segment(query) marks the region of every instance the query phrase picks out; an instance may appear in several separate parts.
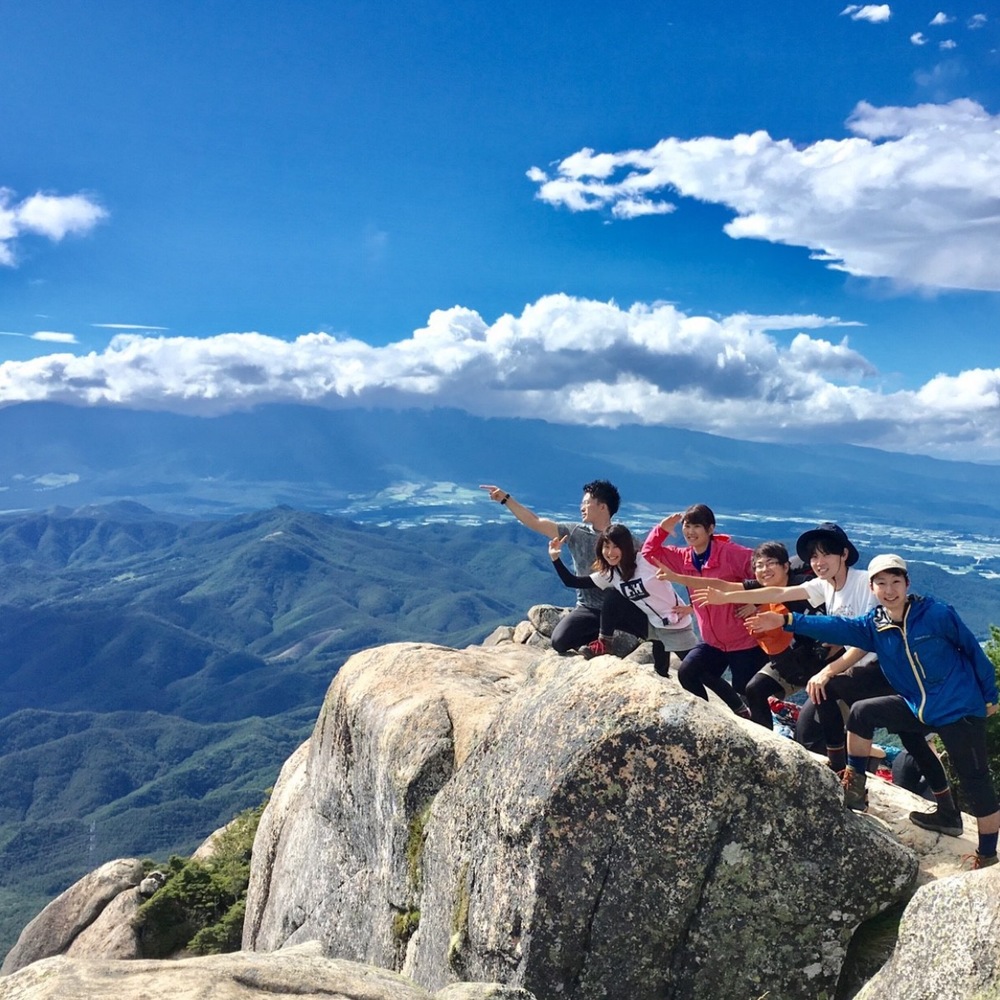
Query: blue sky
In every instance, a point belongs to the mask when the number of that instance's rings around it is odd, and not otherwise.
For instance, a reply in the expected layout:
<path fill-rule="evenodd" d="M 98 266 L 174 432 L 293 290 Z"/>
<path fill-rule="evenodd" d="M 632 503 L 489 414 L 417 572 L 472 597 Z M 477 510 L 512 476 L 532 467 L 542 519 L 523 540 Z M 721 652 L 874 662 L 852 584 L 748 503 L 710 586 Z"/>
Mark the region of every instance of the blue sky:
<path fill-rule="evenodd" d="M 0 404 L 39 398 L 210 414 L 271 401 L 322 405 L 458 406 L 483 415 L 540 417 L 566 423 L 661 423 L 756 439 L 840 441 L 975 460 L 1000 461 L 1000 17 L 983 3 L 855 5 L 825 2 L 650 4 L 239 2 L 58 2 L 4 3 L 0 51 L 0 332 Z"/>

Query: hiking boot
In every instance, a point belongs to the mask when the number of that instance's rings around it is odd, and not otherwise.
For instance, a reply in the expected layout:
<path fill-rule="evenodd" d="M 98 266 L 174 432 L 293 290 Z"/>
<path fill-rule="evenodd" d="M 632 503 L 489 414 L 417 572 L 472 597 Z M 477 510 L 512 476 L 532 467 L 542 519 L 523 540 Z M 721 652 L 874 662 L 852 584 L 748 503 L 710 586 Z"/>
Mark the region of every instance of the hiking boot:
<path fill-rule="evenodd" d="M 594 657 L 606 654 L 610 652 L 606 647 L 605 642 L 599 638 L 580 648 L 579 651 L 583 658 L 588 660 Z"/>
<path fill-rule="evenodd" d="M 740 696 L 740 708 L 732 710 L 739 717 L 750 721 L 752 717 L 751 710 L 746 700 L 743 696 Z"/>
<path fill-rule="evenodd" d="M 996 854 L 985 856 L 976 851 L 974 854 L 964 855 L 962 858 L 963 865 L 967 865 L 970 870 L 977 870 L 993 866 L 997 864 L 998 858 Z"/>
<path fill-rule="evenodd" d="M 938 808 L 933 813 L 912 812 L 908 815 L 910 822 L 923 829 L 952 837 L 960 837 L 964 831 L 963 821 L 960 813 L 945 812 Z"/>
<path fill-rule="evenodd" d="M 844 794 L 844 804 L 846 808 L 854 811 L 865 812 L 868 807 L 868 794 L 866 788 L 866 774 L 857 772 L 849 766 L 839 773 Z"/>

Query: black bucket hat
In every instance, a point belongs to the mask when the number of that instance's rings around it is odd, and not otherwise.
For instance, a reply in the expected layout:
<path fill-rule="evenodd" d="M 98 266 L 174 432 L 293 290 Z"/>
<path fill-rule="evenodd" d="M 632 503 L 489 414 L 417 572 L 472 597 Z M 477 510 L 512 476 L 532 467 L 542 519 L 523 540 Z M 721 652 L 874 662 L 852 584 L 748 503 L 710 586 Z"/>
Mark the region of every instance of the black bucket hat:
<path fill-rule="evenodd" d="M 796 541 L 796 553 L 805 565 L 809 563 L 809 549 L 814 542 L 823 542 L 826 549 L 832 553 L 839 553 L 846 550 L 848 554 L 846 561 L 847 566 L 852 566 L 859 560 L 859 553 L 840 526 L 831 522 L 823 522 L 817 528 L 804 532 Z"/>

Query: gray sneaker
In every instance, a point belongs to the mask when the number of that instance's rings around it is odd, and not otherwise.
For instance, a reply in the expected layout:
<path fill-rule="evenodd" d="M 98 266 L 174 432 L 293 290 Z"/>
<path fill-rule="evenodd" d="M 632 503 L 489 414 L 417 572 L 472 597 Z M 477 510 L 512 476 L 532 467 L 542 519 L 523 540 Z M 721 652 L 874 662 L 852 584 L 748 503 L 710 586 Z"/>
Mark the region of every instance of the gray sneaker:
<path fill-rule="evenodd" d="M 908 815 L 910 822 L 923 829 L 952 837 L 960 837 L 964 831 L 964 826 L 960 813 L 945 813 L 937 808 L 933 813 L 912 812 Z"/>

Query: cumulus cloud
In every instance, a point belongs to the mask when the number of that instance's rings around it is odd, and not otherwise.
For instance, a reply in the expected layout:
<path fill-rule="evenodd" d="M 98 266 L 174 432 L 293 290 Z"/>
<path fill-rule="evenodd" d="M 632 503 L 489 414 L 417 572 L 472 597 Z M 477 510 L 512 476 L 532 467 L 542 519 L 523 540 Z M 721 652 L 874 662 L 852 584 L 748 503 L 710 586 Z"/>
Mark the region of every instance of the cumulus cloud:
<path fill-rule="evenodd" d="M 77 343 L 77 339 L 74 334 L 68 332 L 46 331 L 37 331 L 31 335 L 30 339 L 38 341 L 71 345 Z"/>
<path fill-rule="evenodd" d="M 57 243 L 70 234 L 86 234 L 107 216 L 106 210 L 89 197 L 82 194 L 62 196 L 39 192 L 19 202 L 15 198 L 15 193 L 7 188 L 0 188 L 0 265 L 15 266 L 14 241 L 26 234 L 41 235 Z"/>
<path fill-rule="evenodd" d="M 957 42 L 952 39 L 947 39 L 939 42 L 939 49 L 946 51 L 954 49 L 957 47 Z"/>
<path fill-rule="evenodd" d="M 848 15 L 853 20 L 864 20 L 874 23 L 882 23 L 888 21 L 891 16 L 891 10 L 888 4 L 880 5 L 850 5 L 841 10 L 841 16 Z"/>
<path fill-rule="evenodd" d="M 938 11 L 929 23 L 933 26 L 940 26 L 952 23 L 956 19 L 952 16 L 948 16 L 945 12 Z"/>
<path fill-rule="evenodd" d="M 756 440 L 837 440 L 890 449 L 959 457 L 974 440 L 976 458 L 1000 460 L 1000 368 L 940 375 L 915 391 L 888 390 L 881 372 L 843 336 L 850 324 L 835 317 L 734 315 L 718 318 L 686 314 L 669 303 L 635 304 L 626 309 L 615 304 L 552 294 L 491 323 L 463 306 L 434 312 L 425 326 L 405 339 L 379 347 L 324 333 L 308 333 L 290 341 L 255 333 L 229 333 L 207 338 L 116 334 L 105 350 L 81 355 L 62 353 L 0 364 L 0 405 L 32 400 L 164 410 L 195 415 L 213 415 L 262 404 L 297 403 L 325 406 L 456 407 L 481 416 L 515 416 L 559 422 L 615 426 L 628 423 L 685 427 Z"/>
<path fill-rule="evenodd" d="M 969 99 L 943 104 L 882 108 L 859 102 L 846 123 L 853 137 L 822 140 L 803 147 L 761 131 L 724 138 L 664 139 L 651 148 L 610 153 L 585 148 L 561 160 L 550 173 L 533 166 L 528 172 L 542 201 L 574 211 L 603 210 L 618 218 L 629 218 L 642 211 L 673 212 L 675 195 L 725 205 L 736 213 L 723 230 L 733 238 L 751 238 L 809 248 L 817 261 L 856 276 L 887 278 L 908 286 L 1000 290 L 1000 257 L 993 252 L 1000 239 L 1000 120 Z"/>
<path fill-rule="evenodd" d="M 911 35 L 910 38 L 911 43 L 915 45 L 920 46 L 927 44 L 928 40 L 921 32 L 916 32 Z"/>
<path fill-rule="evenodd" d="M 980 13 L 978 13 L 971 16 L 967 23 L 967 27 L 971 30 L 976 30 L 984 27 L 988 20 L 987 15 Z"/>

